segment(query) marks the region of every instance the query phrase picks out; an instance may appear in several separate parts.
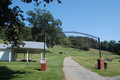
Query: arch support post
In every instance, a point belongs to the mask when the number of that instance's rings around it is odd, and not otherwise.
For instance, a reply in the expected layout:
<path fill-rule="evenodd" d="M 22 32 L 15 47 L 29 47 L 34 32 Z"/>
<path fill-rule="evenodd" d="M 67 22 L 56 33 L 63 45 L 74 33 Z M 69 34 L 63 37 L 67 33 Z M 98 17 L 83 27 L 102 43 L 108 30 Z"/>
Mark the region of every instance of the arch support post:
<path fill-rule="evenodd" d="M 100 38 L 98 38 L 99 44 L 99 51 L 100 59 L 98 59 L 98 69 L 105 70 L 105 64 L 104 66 L 105 62 L 104 64 L 104 59 L 101 59 L 101 47 Z"/>
<path fill-rule="evenodd" d="M 99 50 L 100 60 L 101 58 L 101 47 L 100 38 L 98 38 L 99 46 Z"/>

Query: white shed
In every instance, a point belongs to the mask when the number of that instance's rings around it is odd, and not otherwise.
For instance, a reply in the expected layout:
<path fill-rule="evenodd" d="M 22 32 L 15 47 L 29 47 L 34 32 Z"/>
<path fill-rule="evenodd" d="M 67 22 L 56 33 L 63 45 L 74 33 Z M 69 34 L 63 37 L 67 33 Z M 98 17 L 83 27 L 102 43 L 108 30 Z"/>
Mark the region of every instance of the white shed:
<path fill-rule="evenodd" d="M 7 44 L 0 44 L 0 61 L 10 61 L 8 62 L 13 61 L 17 58 L 16 57 L 17 53 L 27 53 L 27 57 L 26 55 L 27 59 L 27 63 L 29 60 L 29 53 L 32 53 L 30 54 L 35 53 L 42 53 L 42 52 L 44 49 L 44 42 L 40 42 L 26 41 L 22 41 L 27 45 L 24 45 L 24 48 L 21 44 L 20 47 L 21 48 L 13 47 L 12 49 L 11 44 L 5 45 Z M 47 49 L 46 43 L 45 45 L 45 49 Z"/>

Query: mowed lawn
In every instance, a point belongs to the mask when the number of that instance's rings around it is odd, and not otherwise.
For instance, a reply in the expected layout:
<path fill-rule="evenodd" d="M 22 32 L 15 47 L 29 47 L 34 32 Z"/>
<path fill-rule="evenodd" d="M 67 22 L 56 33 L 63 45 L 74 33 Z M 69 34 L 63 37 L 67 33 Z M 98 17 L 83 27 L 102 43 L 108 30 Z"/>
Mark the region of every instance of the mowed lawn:
<path fill-rule="evenodd" d="M 63 67 L 63 61 L 65 57 L 70 56 L 71 56 L 73 60 L 74 60 L 81 65 L 88 69 L 98 73 L 99 74 L 105 76 L 115 76 L 120 75 L 120 62 L 117 61 L 120 59 L 116 59 L 111 62 L 107 61 L 106 61 L 108 65 L 107 66 L 107 70 L 99 70 L 95 69 L 95 63 L 98 62 L 93 60 L 95 59 L 99 59 L 99 57 L 98 50 L 95 51 L 95 49 L 91 51 L 93 51 L 94 52 L 88 51 L 82 51 L 78 49 L 68 48 L 62 48 L 57 45 L 52 48 L 50 48 L 46 51 L 47 65 L 47 71 L 40 71 L 41 67 L 39 60 L 36 62 L 0 62 L 0 80 L 28 80 L 26 79 L 33 80 L 60 80 L 64 79 L 64 74 L 62 69 Z M 110 52 L 106 52 L 106 51 L 102 54 L 102 58 L 111 58 L 120 57 L 120 56 L 116 55 L 109 55 Z M 32 58 L 35 59 L 39 59 L 40 55 L 38 54 L 34 54 Z M 64 54 L 59 54 L 60 51 L 64 51 L 66 53 Z M 18 58 L 21 58 L 21 56 L 20 54 Z"/>
<path fill-rule="evenodd" d="M 53 49 L 48 49 L 46 53 L 47 63 L 47 69 L 49 70 L 45 71 L 40 71 L 41 67 L 40 61 L 39 60 L 36 62 L 0 62 L 0 80 L 61 80 L 64 78 L 63 69 L 62 71 L 63 65 L 63 61 L 66 56 L 67 55 L 63 55 L 56 52 L 60 52 L 59 51 L 53 52 L 55 53 L 49 51 Z M 33 59 L 39 59 L 40 55 L 38 54 L 34 54 L 33 57 Z M 20 54 L 19 57 L 17 58 L 20 58 Z"/>

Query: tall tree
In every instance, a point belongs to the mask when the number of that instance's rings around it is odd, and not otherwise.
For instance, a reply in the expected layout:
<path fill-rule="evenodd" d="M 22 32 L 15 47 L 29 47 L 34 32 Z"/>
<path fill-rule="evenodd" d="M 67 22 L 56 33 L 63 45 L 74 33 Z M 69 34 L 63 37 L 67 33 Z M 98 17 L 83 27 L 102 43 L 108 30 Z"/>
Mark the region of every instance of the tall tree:
<path fill-rule="evenodd" d="M 26 31 L 23 35 L 23 39 L 26 41 L 33 41 L 32 35 L 31 32 L 31 27 L 27 26 L 25 26 L 24 29 Z"/>
<path fill-rule="evenodd" d="M 24 29 L 25 25 L 24 23 L 19 21 L 18 23 L 19 25 L 18 26 L 14 25 L 11 26 L 11 29 L 7 28 L 8 27 L 2 28 L 3 32 L 2 35 L 4 35 L 4 37 L 2 36 L 3 39 L 5 44 L 9 44 L 9 43 L 13 44 L 12 47 L 17 46 L 15 47 L 19 47 L 19 45 L 23 45 L 24 47 L 25 43 L 21 42 L 25 39 L 23 39 L 23 35 L 28 31 Z M 7 24 L 5 25 L 9 27 L 11 25 Z M 19 27 L 21 28 L 18 28 Z"/>
<path fill-rule="evenodd" d="M 71 42 L 71 47 L 74 48 L 75 48 L 88 51 L 90 46 L 89 47 L 88 40 L 89 42 L 89 38 L 83 37 L 76 37 L 70 36 L 69 39 Z"/>
<path fill-rule="evenodd" d="M 65 47 L 71 47 L 71 43 L 67 37 L 64 37 L 62 40 L 62 46 Z"/>
<path fill-rule="evenodd" d="M 5 44 L 7 42 L 11 43 L 12 42 L 13 43 L 14 41 L 15 45 L 15 46 L 19 46 L 20 44 L 24 45 L 22 41 L 23 41 L 21 37 L 20 39 L 21 35 L 22 34 L 16 34 L 18 33 L 22 33 L 19 31 L 24 31 L 21 29 L 23 28 L 19 26 L 19 24 L 20 26 L 19 21 L 24 20 L 25 20 L 22 14 L 24 12 L 18 7 L 20 6 L 16 6 L 12 8 L 8 7 L 12 4 L 12 0 L 0 0 L 0 28 L 6 28 L 6 34 L 7 35 L 3 36 L 7 38 L 4 38 Z M 43 1 L 39 0 L 20 0 L 23 2 L 27 3 L 36 2 L 35 5 L 38 6 L 42 1 L 45 2 L 46 2 L 44 5 L 45 8 L 47 2 L 48 3 L 53 2 L 53 0 L 41 0 Z M 58 3 L 62 3 L 60 2 L 62 1 L 58 0 Z M 16 38 L 15 37 L 14 39 L 15 35 L 17 35 Z"/>
<path fill-rule="evenodd" d="M 69 39 L 71 42 L 71 46 L 72 48 L 76 48 L 75 44 L 76 44 L 75 38 L 72 36 L 70 36 Z"/>
<path fill-rule="evenodd" d="M 109 47 L 108 42 L 109 41 L 104 40 L 106 41 L 101 42 L 101 49 L 107 51 Z"/>
<path fill-rule="evenodd" d="M 62 28 L 61 30 L 60 27 L 62 24 L 62 23 L 59 19 L 57 20 L 56 21 L 50 12 L 45 10 L 46 9 L 42 10 L 38 8 L 37 10 L 35 7 L 35 10 L 34 8 L 35 12 L 29 10 L 27 13 L 29 17 L 27 19 L 30 23 L 31 26 L 33 26 L 32 29 L 32 35 L 34 40 L 37 41 L 41 41 L 42 42 L 43 41 L 44 43 L 44 38 L 46 34 L 47 44 L 47 46 L 50 47 L 50 46 L 53 47 L 55 43 L 55 41 L 57 37 L 57 33 L 60 32 L 61 32 Z"/>
<path fill-rule="evenodd" d="M 119 42 L 115 44 L 114 47 L 114 52 L 118 54 L 119 56 L 120 54 L 120 41 L 117 41 Z"/>
<path fill-rule="evenodd" d="M 114 52 L 114 49 L 116 42 L 115 40 L 111 40 L 109 43 L 109 47 L 108 50 L 112 52 Z"/>
<path fill-rule="evenodd" d="M 33 5 L 39 6 L 39 4 L 43 3 L 41 2 L 46 2 L 44 5 L 45 8 L 47 2 L 47 4 L 54 1 L 52 0 L 20 0 L 26 3 L 37 2 Z M 61 1 L 60 0 L 56 0 L 59 2 L 57 3 L 61 3 Z"/>
<path fill-rule="evenodd" d="M 20 21 L 25 19 L 23 17 L 23 16 L 24 15 L 20 14 L 24 12 L 17 6 L 16 6 L 12 8 L 11 8 L 8 6 L 12 4 L 12 0 L 0 0 L 0 28 L 3 28 L 5 31 L 5 36 L 4 40 L 6 44 L 6 42 L 13 43 L 14 41 L 14 45 L 17 46 L 21 44 L 23 45 L 22 38 L 20 38 L 21 36 L 21 32 L 22 34 L 23 30 L 22 31 L 23 27 L 19 25 L 21 25 Z"/>

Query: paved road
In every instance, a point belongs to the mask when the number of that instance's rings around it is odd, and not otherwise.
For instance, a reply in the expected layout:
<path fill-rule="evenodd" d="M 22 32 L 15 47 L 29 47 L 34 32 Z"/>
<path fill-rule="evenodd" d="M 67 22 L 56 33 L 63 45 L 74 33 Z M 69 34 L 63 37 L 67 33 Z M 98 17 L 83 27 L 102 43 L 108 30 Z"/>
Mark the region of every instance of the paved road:
<path fill-rule="evenodd" d="M 65 76 L 65 80 L 120 80 L 120 79 L 116 78 L 118 79 L 111 79 L 108 77 L 103 77 L 94 72 L 91 71 L 85 68 L 77 63 L 73 60 L 72 61 L 71 57 L 66 57 L 64 60 L 64 64 L 63 62 L 64 66 L 63 69 Z"/>

